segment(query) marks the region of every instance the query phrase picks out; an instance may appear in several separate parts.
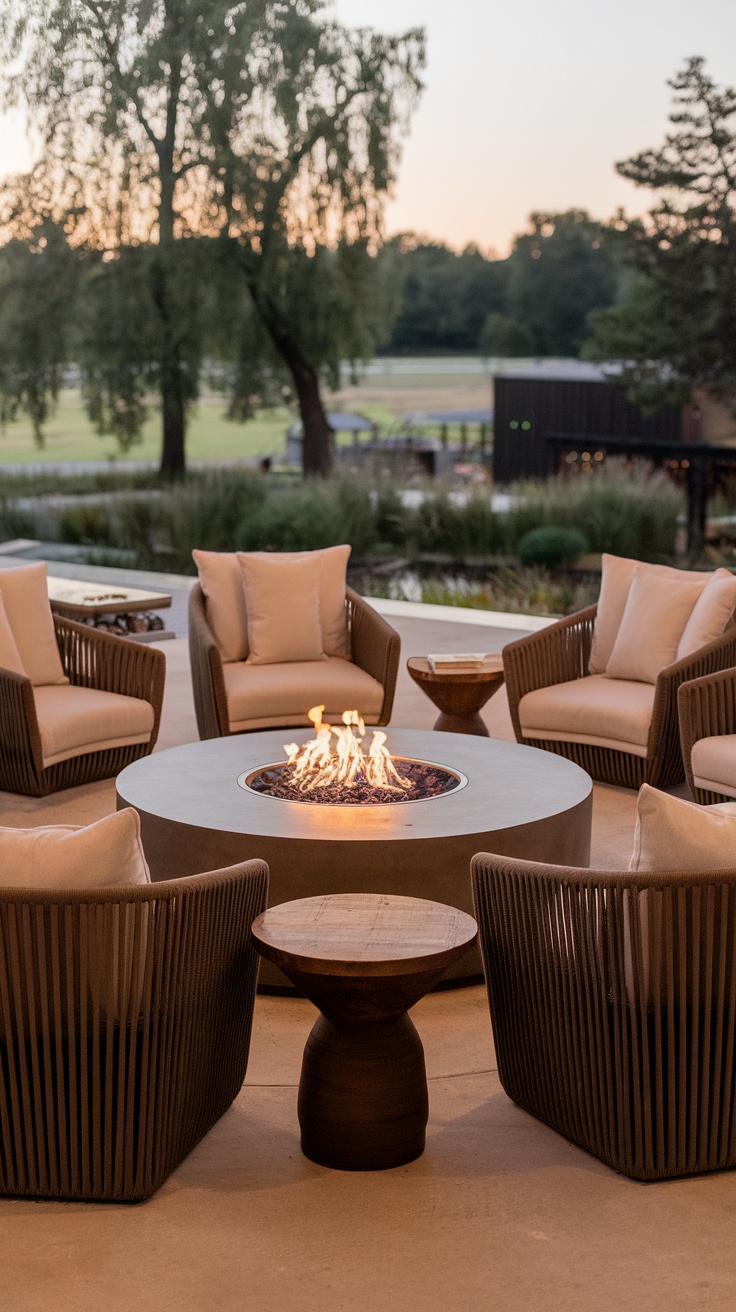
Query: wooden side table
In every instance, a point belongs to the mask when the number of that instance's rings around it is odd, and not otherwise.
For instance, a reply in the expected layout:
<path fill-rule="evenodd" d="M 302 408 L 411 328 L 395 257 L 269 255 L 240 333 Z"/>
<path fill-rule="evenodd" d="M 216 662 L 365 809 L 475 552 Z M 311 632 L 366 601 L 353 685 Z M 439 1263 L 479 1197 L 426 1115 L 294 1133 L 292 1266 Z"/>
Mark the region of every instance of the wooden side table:
<path fill-rule="evenodd" d="M 407 668 L 411 677 L 422 689 L 440 711 L 433 728 L 438 731 L 490 736 L 487 728 L 479 713 L 481 709 L 493 695 L 504 683 L 503 657 L 499 654 L 487 659 L 478 671 L 458 673 L 447 671 L 433 672 L 426 657 L 413 657 L 408 659 Z"/>
<path fill-rule="evenodd" d="M 407 1012 L 475 941 L 477 929 L 474 918 L 455 908 L 416 898 L 377 894 L 334 894 L 288 902 L 268 909 L 253 922 L 252 937 L 258 953 L 277 965 L 321 1011 L 305 1046 L 297 1105 L 304 1155 L 321 1165 L 344 1170 L 378 1170 L 405 1164 L 423 1153 L 428 1112 L 428 1094 L 422 1042 Z"/>

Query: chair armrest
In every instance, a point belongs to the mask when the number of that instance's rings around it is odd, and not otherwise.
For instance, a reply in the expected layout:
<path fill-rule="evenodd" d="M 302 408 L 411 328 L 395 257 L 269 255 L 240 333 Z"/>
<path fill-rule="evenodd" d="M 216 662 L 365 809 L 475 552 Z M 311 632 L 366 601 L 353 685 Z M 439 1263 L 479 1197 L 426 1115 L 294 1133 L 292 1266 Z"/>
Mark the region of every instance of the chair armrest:
<path fill-rule="evenodd" d="M 73 685 L 126 695 L 148 701 L 154 709 L 154 722 L 150 741 L 151 749 L 155 744 L 159 730 L 164 691 L 166 662 L 163 653 L 146 645 L 100 631 L 60 616 L 54 615 L 54 624 L 63 670 Z"/>
<path fill-rule="evenodd" d="M 229 735 L 229 717 L 221 654 L 207 622 L 204 596 L 200 583 L 195 583 L 190 590 L 188 608 L 188 625 L 190 660 L 196 715 L 200 738 L 204 739 Z"/>
<path fill-rule="evenodd" d="M 680 734 L 678 715 L 679 688 L 683 684 L 736 667 L 736 623 L 721 636 L 695 652 L 665 668 L 659 674 L 656 686 L 648 750 L 650 755 L 656 754 L 657 746 L 666 734 L 680 744 Z"/>
<path fill-rule="evenodd" d="M 346 599 L 350 610 L 351 633 L 351 652 L 354 663 L 364 670 L 379 682 L 384 689 L 384 702 L 378 723 L 382 725 L 389 722 L 392 710 L 401 649 L 400 636 L 375 609 L 352 589 L 346 588 Z"/>
<path fill-rule="evenodd" d="M 0 751 L 8 753 L 14 762 L 13 769 L 24 771 L 23 761 L 32 762 L 39 773 L 43 768 L 43 758 L 32 684 L 27 676 L 0 667 Z"/>
<path fill-rule="evenodd" d="M 520 700 L 528 692 L 583 677 L 587 672 L 597 606 L 593 605 L 559 621 L 536 633 L 506 645 L 503 650 L 504 671 L 510 712 L 517 740 L 521 741 L 522 734 L 518 711 Z"/>
<path fill-rule="evenodd" d="M 681 747 L 686 776 L 691 792 L 696 793 L 691 758 L 694 745 L 700 740 L 707 737 L 736 734 L 736 669 L 729 668 L 679 685 L 678 692 L 678 713 Z"/>

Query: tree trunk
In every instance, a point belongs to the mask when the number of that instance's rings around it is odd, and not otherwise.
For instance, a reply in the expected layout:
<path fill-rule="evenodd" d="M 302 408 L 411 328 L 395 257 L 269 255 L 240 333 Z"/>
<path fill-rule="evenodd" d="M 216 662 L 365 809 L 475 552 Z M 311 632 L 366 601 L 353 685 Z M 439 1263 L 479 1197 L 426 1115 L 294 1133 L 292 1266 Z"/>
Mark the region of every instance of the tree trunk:
<path fill-rule="evenodd" d="M 302 466 L 304 477 L 328 477 L 332 467 L 332 430 L 329 425 L 321 397 L 318 374 L 306 360 L 288 328 L 280 319 L 277 312 L 267 298 L 261 295 L 257 280 L 250 277 L 248 281 L 253 301 L 273 343 L 290 372 L 298 402 L 303 431 Z"/>
<path fill-rule="evenodd" d="M 172 285 L 175 277 L 176 243 L 174 236 L 174 187 L 173 158 L 167 154 L 166 158 L 160 158 L 161 199 L 159 209 L 159 252 L 154 264 L 154 298 L 161 321 L 161 354 L 159 364 L 159 372 L 162 420 L 162 446 L 160 473 L 166 478 L 176 478 L 184 474 L 186 467 L 185 443 L 186 433 L 186 395 L 179 342 L 179 326 L 176 321 L 176 302 Z"/>

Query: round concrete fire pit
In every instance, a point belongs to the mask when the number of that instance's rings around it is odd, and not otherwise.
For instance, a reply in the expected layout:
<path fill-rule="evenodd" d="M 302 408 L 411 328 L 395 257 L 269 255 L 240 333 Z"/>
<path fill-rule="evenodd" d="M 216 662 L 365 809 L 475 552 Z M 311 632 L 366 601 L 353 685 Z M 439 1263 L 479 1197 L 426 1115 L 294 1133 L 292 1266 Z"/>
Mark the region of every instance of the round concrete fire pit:
<path fill-rule="evenodd" d="M 311 730 L 279 730 L 203 741 L 153 754 L 128 766 L 117 778 L 118 807 L 131 805 L 140 813 L 143 842 L 153 879 L 162 880 L 224 867 L 255 856 L 268 862 L 270 869 L 269 905 L 320 894 L 351 892 L 391 893 L 443 902 L 471 913 L 470 858 L 479 851 L 584 867 L 589 861 L 593 784 L 585 771 L 565 758 L 524 746 L 471 736 L 389 728 L 386 746 L 394 755 L 434 763 L 455 772 L 464 785 L 440 796 L 416 801 L 364 806 L 304 804 L 260 794 L 243 785 L 257 770 L 284 760 L 283 743 L 308 741 Z M 480 960 L 475 950 L 458 964 L 458 976 L 480 975 Z M 277 968 L 262 964 L 261 984 L 287 984 Z"/>

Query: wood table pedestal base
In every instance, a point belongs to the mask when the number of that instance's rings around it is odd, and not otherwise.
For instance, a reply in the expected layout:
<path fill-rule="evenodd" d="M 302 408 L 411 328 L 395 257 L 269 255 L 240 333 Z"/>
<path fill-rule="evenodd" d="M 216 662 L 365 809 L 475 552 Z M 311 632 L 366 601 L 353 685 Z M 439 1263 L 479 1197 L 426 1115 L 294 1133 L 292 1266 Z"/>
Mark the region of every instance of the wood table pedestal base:
<path fill-rule="evenodd" d="M 325 1167 L 347 1170 L 380 1170 L 399 1166 L 418 1158 L 424 1150 L 429 1107 L 423 1045 L 411 1018 L 405 1013 L 389 1020 L 360 1025 L 336 1024 L 320 1014 L 311 1032 L 304 1051 L 298 1101 L 302 1151 L 311 1160 Z"/>

